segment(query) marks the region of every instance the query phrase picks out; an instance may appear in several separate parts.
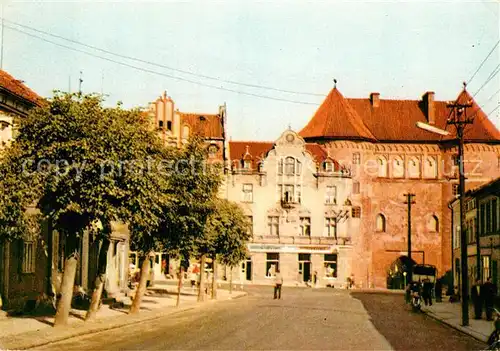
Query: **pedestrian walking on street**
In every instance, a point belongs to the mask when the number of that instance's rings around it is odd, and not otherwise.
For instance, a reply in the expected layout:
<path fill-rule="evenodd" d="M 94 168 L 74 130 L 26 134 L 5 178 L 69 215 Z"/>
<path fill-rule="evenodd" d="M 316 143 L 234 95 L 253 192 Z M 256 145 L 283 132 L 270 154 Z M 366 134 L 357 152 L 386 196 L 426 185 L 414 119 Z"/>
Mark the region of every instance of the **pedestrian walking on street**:
<path fill-rule="evenodd" d="M 442 281 L 440 277 L 439 279 L 437 279 L 435 286 L 435 292 L 436 302 L 442 302 Z"/>
<path fill-rule="evenodd" d="M 474 305 L 475 319 L 481 319 L 482 315 L 482 308 L 483 302 L 482 298 L 483 298 L 482 294 L 484 289 L 482 288 L 480 280 L 476 280 L 476 281 L 472 288 L 471 293 L 471 297 Z"/>
<path fill-rule="evenodd" d="M 492 321 L 493 310 L 495 297 L 496 297 L 497 289 L 496 285 L 491 282 L 491 278 L 488 278 L 486 282 L 486 283 L 483 284 L 483 300 L 485 305 L 485 309 L 487 318 L 488 321 Z"/>
<path fill-rule="evenodd" d="M 423 283 L 423 291 L 422 296 L 424 300 L 425 305 L 428 306 L 426 305 L 432 306 L 432 290 L 433 286 L 429 279 L 425 279 Z"/>
<path fill-rule="evenodd" d="M 281 293 L 283 281 L 283 278 L 281 274 L 279 269 L 276 269 L 276 272 L 274 278 L 275 285 L 274 290 L 274 299 L 281 299 Z"/>

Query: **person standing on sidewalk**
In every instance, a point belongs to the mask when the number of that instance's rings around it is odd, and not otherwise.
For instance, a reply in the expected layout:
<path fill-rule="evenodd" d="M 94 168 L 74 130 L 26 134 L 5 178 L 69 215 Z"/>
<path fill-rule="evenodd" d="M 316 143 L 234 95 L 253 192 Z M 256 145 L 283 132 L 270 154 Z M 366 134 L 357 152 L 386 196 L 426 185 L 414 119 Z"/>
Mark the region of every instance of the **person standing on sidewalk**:
<path fill-rule="evenodd" d="M 495 285 L 491 282 L 491 278 L 488 278 L 486 282 L 486 283 L 483 284 L 483 297 L 487 319 L 488 321 L 492 321 L 494 319 L 492 318 L 495 296 L 496 298 L 497 289 Z"/>
<path fill-rule="evenodd" d="M 279 269 L 276 269 L 275 275 L 274 278 L 275 285 L 274 290 L 274 299 L 281 299 L 281 293 L 283 281 L 283 278 L 281 274 Z"/>
<path fill-rule="evenodd" d="M 483 297 L 482 295 L 484 290 L 481 284 L 480 280 L 476 280 L 475 284 L 472 286 L 471 295 L 472 300 L 474 305 L 475 319 L 481 319 L 482 315 L 482 311 Z"/>

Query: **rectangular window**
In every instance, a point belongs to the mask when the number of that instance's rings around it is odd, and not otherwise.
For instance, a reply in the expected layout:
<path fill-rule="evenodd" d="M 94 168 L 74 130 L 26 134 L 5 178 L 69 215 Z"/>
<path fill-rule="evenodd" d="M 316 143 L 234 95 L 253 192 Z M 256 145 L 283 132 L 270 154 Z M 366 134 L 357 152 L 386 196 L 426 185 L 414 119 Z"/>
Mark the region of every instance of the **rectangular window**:
<path fill-rule="evenodd" d="M 491 233 L 492 227 L 492 217 L 491 204 L 492 203 L 488 202 L 486 204 L 486 232 L 487 234 Z"/>
<path fill-rule="evenodd" d="M 282 175 L 283 173 L 283 160 L 281 157 L 278 161 L 278 175 Z"/>
<path fill-rule="evenodd" d="M 301 186 L 299 185 L 298 184 L 295 188 L 295 200 L 297 203 L 301 203 Z"/>
<path fill-rule="evenodd" d="M 353 164 L 359 164 L 361 163 L 360 154 L 361 153 L 353 153 Z"/>
<path fill-rule="evenodd" d="M 284 185 L 284 190 L 283 199 L 284 201 L 289 203 L 294 202 L 294 186 L 292 185 Z"/>
<path fill-rule="evenodd" d="M 278 269 L 279 271 L 279 253 L 267 253 L 266 256 L 266 276 L 269 277 L 273 277 L 275 274 Z"/>
<path fill-rule="evenodd" d="M 491 264 L 490 266 L 491 261 L 491 257 L 489 256 L 482 256 L 482 264 L 483 270 L 482 274 L 483 274 L 482 278 L 485 280 L 491 277 Z"/>
<path fill-rule="evenodd" d="M 335 254 L 325 254 L 324 257 L 324 261 L 325 277 L 328 278 L 336 278 L 337 276 L 337 255 Z"/>
<path fill-rule="evenodd" d="M 23 249 L 22 273 L 35 273 L 35 262 L 36 258 L 35 251 L 35 243 L 33 242 L 24 242 Z"/>
<path fill-rule="evenodd" d="M 171 121 L 167 121 L 167 129 L 168 131 L 172 131 L 172 122 Z"/>
<path fill-rule="evenodd" d="M 485 204 L 481 204 L 480 207 L 479 216 L 480 214 L 480 234 L 481 236 L 485 234 L 486 233 L 485 220 L 486 211 Z"/>
<path fill-rule="evenodd" d="M 277 197 L 277 200 L 278 202 L 283 200 L 283 186 L 281 185 L 277 185 L 277 195 L 276 193 Z"/>
<path fill-rule="evenodd" d="M 311 222 L 310 217 L 300 217 L 300 230 L 299 235 L 302 236 L 310 236 L 311 234 Z"/>
<path fill-rule="evenodd" d="M 352 210 L 352 217 L 355 218 L 360 218 L 361 216 L 361 208 L 359 207 L 353 207 Z"/>
<path fill-rule="evenodd" d="M 279 217 L 277 216 L 269 216 L 268 219 L 268 232 L 270 236 L 278 236 L 279 234 Z"/>
<path fill-rule="evenodd" d="M 330 204 L 328 205 L 336 204 L 337 189 L 336 186 L 327 186 L 326 190 L 325 199 L 325 204 Z"/>
<path fill-rule="evenodd" d="M 251 168 L 251 160 L 244 160 L 244 161 L 243 165 L 245 170 L 250 170 Z"/>
<path fill-rule="evenodd" d="M 249 234 L 252 235 L 253 235 L 253 216 L 247 216 L 247 217 L 249 224 Z"/>
<path fill-rule="evenodd" d="M 336 235 L 336 222 L 335 218 L 331 217 L 326 217 L 325 220 L 324 236 L 331 237 L 335 237 Z"/>
<path fill-rule="evenodd" d="M 243 189 L 242 187 L 243 195 L 243 202 L 253 202 L 253 184 L 243 184 Z"/>
<path fill-rule="evenodd" d="M 359 194 L 360 192 L 360 183 L 356 181 L 354 181 L 353 184 L 353 194 Z"/>
<path fill-rule="evenodd" d="M 493 199 L 492 202 L 492 231 L 495 232 L 498 230 L 498 212 L 497 199 Z"/>

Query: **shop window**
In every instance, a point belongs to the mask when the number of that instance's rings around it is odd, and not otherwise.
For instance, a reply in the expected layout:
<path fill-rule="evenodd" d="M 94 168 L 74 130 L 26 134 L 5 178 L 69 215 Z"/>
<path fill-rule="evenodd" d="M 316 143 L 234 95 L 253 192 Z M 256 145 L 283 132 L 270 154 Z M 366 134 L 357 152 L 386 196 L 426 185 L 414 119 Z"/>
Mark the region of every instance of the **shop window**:
<path fill-rule="evenodd" d="M 279 217 L 277 216 L 269 216 L 268 219 L 268 231 L 270 236 L 278 236 L 279 234 Z"/>
<path fill-rule="evenodd" d="M 325 254 L 324 257 L 324 261 L 325 277 L 328 278 L 336 278 L 337 276 L 337 254 Z"/>
<path fill-rule="evenodd" d="M 279 253 L 266 253 L 266 276 L 269 277 L 273 277 L 275 274 L 278 269 L 279 271 Z"/>
<path fill-rule="evenodd" d="M 483 267 L 482 276 L 484 280 L 485 280 L 491 277 L 491 257 L 489 256 L 482 256 L 482 269 Z"/>
<path fill-rule="evenodd" d="M 311 234 L 311 221 L 310 217 L 300 217 L 300 231 L 299 235 L 302 236 L 308 236 L 308 238 Z"/>
<path fill-rule="evenodd" d="M 24 242 L 23 245 L 23 254 L 22 269 L 22 273 L 34 273 L 35 271 L 36 254 L 35 249 L 35 242 L 29 241 L 31 242 Z"/>
<path fill-rule="evenodd" d="M 253 184 L 243 184 L 242 189 L 243 202 L 253 202 Z"/>

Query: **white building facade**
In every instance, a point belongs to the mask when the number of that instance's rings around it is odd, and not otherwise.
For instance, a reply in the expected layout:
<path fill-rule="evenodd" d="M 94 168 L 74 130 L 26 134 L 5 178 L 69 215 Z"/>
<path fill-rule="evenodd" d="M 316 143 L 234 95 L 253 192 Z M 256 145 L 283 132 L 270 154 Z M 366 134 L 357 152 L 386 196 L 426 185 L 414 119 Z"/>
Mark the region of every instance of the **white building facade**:
<path fill-rule="evenodd" d="M 325 149 L 317 144 L 305 142 L 298 134 L 291 130 L 286 130 L 275 143 L 253 142 L 229 142 L 231 161 L 231 174 L 226 185 L 227 199 L 239 203 L 251 221 L 253 238 L 248 245 L 249 257 L 242 263 L 240 272 L 234 272 L 232 276 L 242 283 L 263 284 L 273 284 L 273 274 L 279 269 L 283 276 L 285 285 L 304 285 L 308 282 L 321 286 L 343 287 L 350 276 L 352 263 L 351 254 L 353 242 L 357 239 L 355 233 L 359 232 L 359 208 L 351 203 L 352 182 L 350 172 L 328 156 Z"/>

